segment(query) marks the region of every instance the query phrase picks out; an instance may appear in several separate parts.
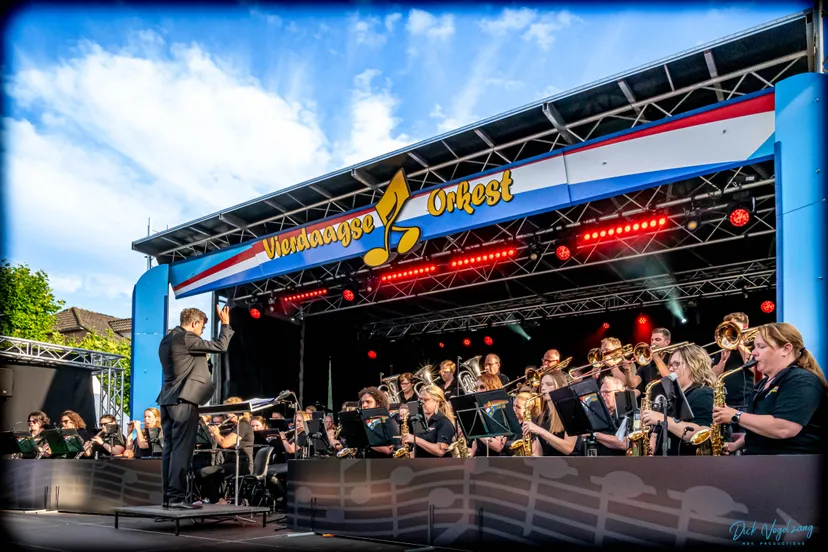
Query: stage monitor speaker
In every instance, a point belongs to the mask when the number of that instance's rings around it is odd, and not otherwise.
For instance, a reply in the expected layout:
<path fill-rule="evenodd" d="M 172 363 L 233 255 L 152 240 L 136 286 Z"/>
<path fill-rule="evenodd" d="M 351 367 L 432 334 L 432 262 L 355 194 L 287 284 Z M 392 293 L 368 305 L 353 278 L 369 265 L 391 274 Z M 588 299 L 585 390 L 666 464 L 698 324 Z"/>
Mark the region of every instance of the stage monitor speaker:
<path fill-rule="evenodd" d="M 13 395 L 14 372 L 12 369 L 4 368 L 0 368 L 0 396 L 5 397 L 12 397 Z"/>

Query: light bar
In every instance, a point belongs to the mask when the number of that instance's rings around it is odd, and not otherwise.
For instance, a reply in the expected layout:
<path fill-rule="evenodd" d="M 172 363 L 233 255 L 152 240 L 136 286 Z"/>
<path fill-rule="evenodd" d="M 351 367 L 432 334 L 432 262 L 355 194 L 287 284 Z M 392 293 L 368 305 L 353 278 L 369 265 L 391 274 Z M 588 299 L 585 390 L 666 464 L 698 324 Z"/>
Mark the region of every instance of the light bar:
<path fill-rule="evenodd" d="M 453 269 L 457 269 L 494 262 L 512 257 L 516 254 L 516 249 L 512 247 L 497 250 L 487 251 L 458 258 L 451 261 L 450 266 Z"/>
<path fill-rule="evenodd" d="M 327 289 L 318 289 L 320 290 L 311 291 L 282 297 L 281 300 L 288 302 L 297 302 L 321 296 L 327 294 Z"/>
<path fill-rule="evenodd" d="M 382 282 L 391 281 L 398 281 L 417 277 L 422 275 L 436 272 L 437 268 L 435 265 L 428 265 L 409 269 L 386 273 L 380 277 Z"/>
<path fill-rule="evenodd" d="M 581 242 L 592 242 L 615 238 L 647 232 L 659 229 L 667 223 L 668 217 L 664 215 L 653 216 L 633 222 L 616 223 L 614 225 L 588 231 L 580 236 Z"/>

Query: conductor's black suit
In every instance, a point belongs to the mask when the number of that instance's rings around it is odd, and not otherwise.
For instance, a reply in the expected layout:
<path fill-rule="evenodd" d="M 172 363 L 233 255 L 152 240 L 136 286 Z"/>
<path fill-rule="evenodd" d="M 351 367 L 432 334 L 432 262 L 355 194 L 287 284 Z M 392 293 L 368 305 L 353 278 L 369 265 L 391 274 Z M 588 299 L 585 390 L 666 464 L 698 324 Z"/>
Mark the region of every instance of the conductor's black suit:
<path fill-rule="evenodd" d="M 166 443 L 162 455 L 164 503 L 184 503 L 186 496 L 186 473 L 193 456 L 198 426 L 198 406 L 207 402 L 212 396 L 214 389 L 207 361 L 207 354 L 225 352 L 234 332 L 229 325 L 222 325 L 218 340 L 204 340 L 196 334 L 178 326 L 163 338 L 159 347 L 159 354 L 164 376 L 162 387 L 156 402 L 160 405 L 162 428 Z"/>

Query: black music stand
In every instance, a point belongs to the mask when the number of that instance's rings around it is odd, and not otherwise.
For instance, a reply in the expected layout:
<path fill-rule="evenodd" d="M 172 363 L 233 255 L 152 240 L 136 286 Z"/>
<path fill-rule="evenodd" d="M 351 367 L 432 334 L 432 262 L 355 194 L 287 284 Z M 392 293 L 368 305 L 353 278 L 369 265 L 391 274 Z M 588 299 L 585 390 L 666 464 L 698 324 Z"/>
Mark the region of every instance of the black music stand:
<path fill-rule="evenodd" d="M 306 444 L 309 450 L 308 456 L 320 456 L 328 454 L 329 450 L 333 448 L 328 438 L 327 431 L 324 430 L 324 419 L 313 418 L 305 422 L 306 432 L 307 437 Z"/>
<path fill-rule="evenodd" d="M 39 450 L 32 436 L 27 432 L 4 431 L 0 433 L 0 454 L 7 455 L 14 455 L 19 454 L 23 457 L 34 458 L 38 455 Z"/>
<path fill-rule="evenodd" d="M 687 422 L 693 420 L 693 412 L 679 383 L 676 375 L 672 373 L 661 380 L 660 384 L 665 392 L 664 395 L 659 396 L 654 403 L 654 409 L 658 409 L 659 403 L 664 414 L 664 420 L 661 424 L 662 456 L 667 456 L 669 448 L 669 433 L 666 428 L 668 424 L 668 417 L 672 417 Z M 681 438 L 678 446 L 681 446 Z M 662 396 L 664 400 L 659 400 Z"/>
<path fill-rule="evenodd" d="M 387 408 L 382 407 L 370 409 L 362 409 L 361 414 L 365 427 L 369 447 L 385 446 L 394 445 L 394 436 L 389 434 L 386 422 L 391 416 Z"/>
<path fill-rule="evenodd" d="M 551 391 L 549 395 L 560 417 L 567 435 L 576 436 L 585 435 L 584 455 L 589 457 L 589 451 L 595 450 L 595 433 L 608 430 L 617 431 L 617 426 L 600 394 L 597 381 L 591 377 L 583 381 L 574 383 L 562 388 Z"/>
<path fill-rule="evenodd" d="M 63 456 L 71 454 L 76 454 L 83 451 L 83 443 L 76 429 L 52 429 L 43 431 L 43 435 L 49 445 L 52 457 Z"/>
<path fill-rule="evenodd" d="M 363 451 L 369 446 L 368 433 L 367 427 L 363 421 L 361 411 L 357 410 L 350 410 L 338 413 L 341 426 L 341 435 L 344 436 L 347 448 L 352 448 Z"/>

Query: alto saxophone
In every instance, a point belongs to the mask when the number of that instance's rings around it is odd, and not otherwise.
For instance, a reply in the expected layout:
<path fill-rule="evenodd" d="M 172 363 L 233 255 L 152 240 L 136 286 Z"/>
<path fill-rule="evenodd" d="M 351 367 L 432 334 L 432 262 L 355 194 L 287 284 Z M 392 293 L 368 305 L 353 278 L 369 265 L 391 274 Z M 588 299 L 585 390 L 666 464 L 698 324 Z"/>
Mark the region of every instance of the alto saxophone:
<path fill-rule="evenodd" d="M 696 455 L 706 455 L 719 456 L 724 454 L 724 450 L 726 446 L 722 429 L 719 424 L 712 423 L 709 429 L 703 429 L 695 433 L 691 438 L 690 443 L 697 446 Z M 715 385 L 713 407 L 726 407 L 725 378 L 745 368 L 745 364 L 722 374 L 718 377 Z"/>
<path fill-rule="evenodd" d="M 650 451 L 650 434 L 652 430 L 651 426 L 644 424 L 642 425 L 639 412 L 634 418 L 632 431 L 628 434 L 629 444 L 626 453 L 627 456 L 648 456 Z M 661 382 L 661 378 L 650 382 L 645 388 L 641 403 L 640 411 L 652 410 L 651 390 Z"/>
<path fill-rule="evenodd" d="M 408 443 L 403 443 L 400 448 L 393 453 L 393 458 L 410 458 L 410 449 Z M 402 417 L 402 421 L 400 437 L 402 438 L 409 434 L 408 421 L 407 423 L 408 413 Z"/>
<path fill-rule="evenodd" d="M 528 429 L 524 429 L 522 435 L 522 439 L 512 442 L 509 448 L 512 452 L 514 456 L 522 456 L 527 457 L 532 456 L 532 438 L 531 433 Z M 541 394 L 535 394 L 526 399 L 522 411 L 522 415 L 524 422 L 529 421 L 531 417 L 529 409 L 532 401 L 535 401 Z"/>
<path fill-rule="evenodd" d="M 456 440 L 449 446 L 447 450 L 453 457 L 458 458 L 467 458 L 470 456 L 467 443 L 463 436 L 458 436 Z"/>

